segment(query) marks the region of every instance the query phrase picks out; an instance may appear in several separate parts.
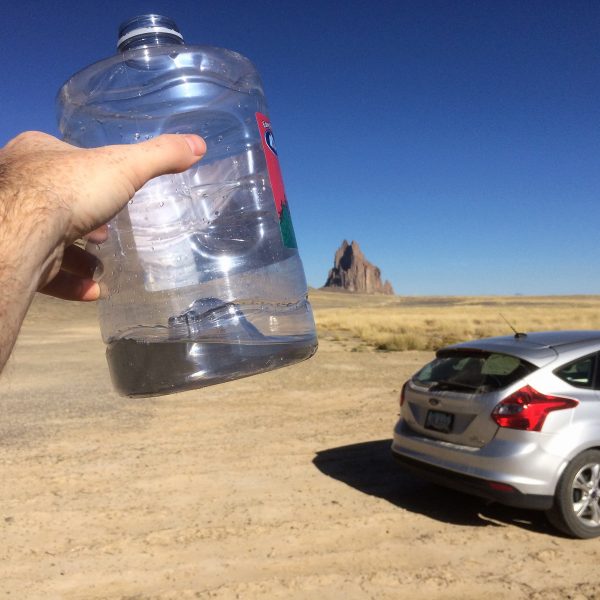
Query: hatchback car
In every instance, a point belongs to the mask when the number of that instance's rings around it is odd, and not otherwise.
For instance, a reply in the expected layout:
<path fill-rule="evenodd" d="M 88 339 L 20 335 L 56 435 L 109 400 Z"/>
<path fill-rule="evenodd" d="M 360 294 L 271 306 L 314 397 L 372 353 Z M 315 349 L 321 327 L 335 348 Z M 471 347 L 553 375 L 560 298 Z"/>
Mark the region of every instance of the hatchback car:
<path fill-rule="evenodd" d="M 403 465 L 438 483 L 512 506 L 544 510 L 553 524 L 568 535 L 588 539 L 600 534 L 600 331 L 555 331 L 484 339 L 452 345 L 438 351 L 435 358 L 404 384 L 400 398 L 400 418 L 395 427 L 392 448 L 393 455 Z"/>

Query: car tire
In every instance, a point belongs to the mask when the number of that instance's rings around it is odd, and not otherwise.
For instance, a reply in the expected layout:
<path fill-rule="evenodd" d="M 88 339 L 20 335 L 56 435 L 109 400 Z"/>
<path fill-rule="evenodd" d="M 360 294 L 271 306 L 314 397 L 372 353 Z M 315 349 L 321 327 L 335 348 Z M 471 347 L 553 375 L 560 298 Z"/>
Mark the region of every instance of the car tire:
<path fill-rule="evenodd" d="M 600 450 L 588 450 L 578 455 L 568 464 L 559 480 L 554 497 L 554 505 L 547 513 L 548 518 L 553 525 L 563 532 L 570 536 L 582 539 L 587 539 L 600 536 Z"/>

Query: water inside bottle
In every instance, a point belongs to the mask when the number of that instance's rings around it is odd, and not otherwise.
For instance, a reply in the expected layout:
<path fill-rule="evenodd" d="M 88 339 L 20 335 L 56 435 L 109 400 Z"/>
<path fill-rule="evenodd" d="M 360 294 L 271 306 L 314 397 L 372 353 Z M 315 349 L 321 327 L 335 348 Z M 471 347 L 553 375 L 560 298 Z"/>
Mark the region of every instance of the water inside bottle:
<path fill-rule="evenodd" d="M 311 357 L 317 349 L 315 336 L 290 336 L 268 344 L 236 344 L 211 342 L 207 343 L 186 341 L 150 343 L 127 339 L 122 339 L 108 345 L 107 357 L 113 383 L 119 393 L 129 396 L 150 396 L 195 389 L 198 385 L 207 386 L 224 382 L 286 366 Z"/>
<path fill-rule="evenodd" d="M 317 350 L 316 337 L 312 335 L 264 335 L 246 316 L 245 312 L 235 303 L 224 303 L 214 297 L 196 301 L 185 313 L 170 318 L 166 330 L 155 331 L 155 338 L 148 332 L 135 331 L 138 339 L 126 336 L 108 343 L 107 357 L 114 385 L 120 393 L 130 396 L 148 396 L 195 388 L 201 380 L 203 386 L 215 384 L 282 367 L 310 357 Z M 286 313 L 296 316 L 301 311 L 311 311 L 306 299 L 301 306 L 283 307 L 280 312 L 283 319 Z M 270 319 L 275 318 L 271 309 Z"/>

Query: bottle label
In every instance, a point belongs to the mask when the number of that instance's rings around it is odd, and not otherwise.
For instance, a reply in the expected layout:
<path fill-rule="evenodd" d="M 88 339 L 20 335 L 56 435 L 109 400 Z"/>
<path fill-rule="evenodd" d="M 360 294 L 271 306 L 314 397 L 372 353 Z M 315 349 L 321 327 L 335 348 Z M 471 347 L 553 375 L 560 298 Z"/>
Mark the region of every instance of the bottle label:
<path fill-rule="evenodd" d="M 263 151 L 265 155 L 268 173 L 275 205 L 279 219 L 281 233 L 284 246 L 290 248 L 297 248 L 297 244 L 291 218 L 289 207 L 286 196 L 271 125 L 269 118 L 263 114 L 257 112 L 256 117 L 261 139 Z"/>

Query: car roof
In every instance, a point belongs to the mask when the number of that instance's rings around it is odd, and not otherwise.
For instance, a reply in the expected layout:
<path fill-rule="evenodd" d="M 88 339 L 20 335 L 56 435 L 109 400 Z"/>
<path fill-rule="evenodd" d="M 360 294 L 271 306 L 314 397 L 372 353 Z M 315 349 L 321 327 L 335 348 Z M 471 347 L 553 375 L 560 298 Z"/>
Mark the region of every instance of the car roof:
<path fill-rule="evenodd" d="M 600 349 L 600 331 L 594 330 L 577 330 L 575 331 L 548 331 L 487 338 L 460 343 L 445 347 L 441 350 L 480 350 L 512 355 L 527 361 L 539 367 L 549 363 L 561 355 L 570 355 L 574 354 L 573 358 L 587 354 Z"/>

